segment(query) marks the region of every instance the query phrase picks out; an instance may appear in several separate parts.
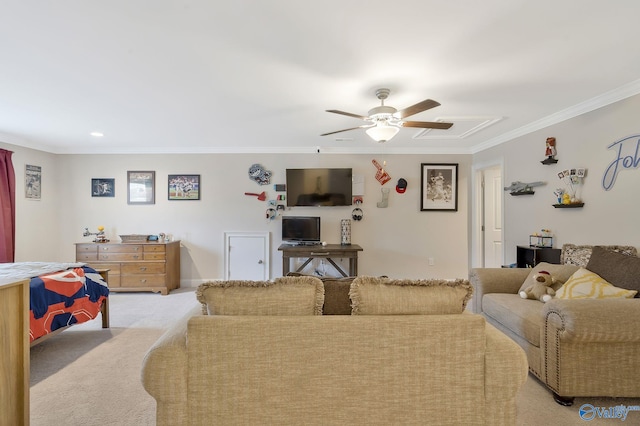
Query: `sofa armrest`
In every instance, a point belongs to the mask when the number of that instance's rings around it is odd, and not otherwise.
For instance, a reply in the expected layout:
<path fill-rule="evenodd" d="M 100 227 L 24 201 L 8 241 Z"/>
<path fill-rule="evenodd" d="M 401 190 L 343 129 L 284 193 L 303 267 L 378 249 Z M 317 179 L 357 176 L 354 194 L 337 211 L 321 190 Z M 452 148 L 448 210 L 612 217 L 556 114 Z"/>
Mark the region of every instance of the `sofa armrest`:
<path fill-rule="evenodd" d="M 519 390 L 524 384 L 528 376 L 528 362 L 524 350 L 512 340 L 493 326 L 487 323 L 485 327 L 485 372 L 485 394 L 488 399 L 485 405 L 485 424 L 510 424 L 516 417 L 516 408 L 515 399 Z"/>
<path fill-rule="evenodd" d="M 187 384 L 188 380 L 187 333 L 187 325 L 190 318 L 202 314 L 202 309 L 199 303 L 161 336 L 147 352 L 143 360 L 141 376 L 143 387 L 156 401 L 157 405 L 156 419 L 159 425 L 163 424 L 184 425 L 188 424 Z"/>
<path fill-rule="evenodd" d="M 554 330 L 554 334 L 563 341 L 578 342 L 640 342 L 640 329 L 636 326 L 640 321 L 640 299 L 621 299 L 579 299 L 575 300 L 553 299 L 544 305 L 543 310 L 547 332 Z"/>
<path fill-rule="evenodd" d="M 482 298 L 484 294 L 493 293 L 502 293 L 517 294 L 520 288 L 530 272 L 530 269 L 522 268 L 472 268 L 469 275 L 469 280 L 474 289 L 473 301 L 472 305 L 475 313 L 482 313 Z"/>

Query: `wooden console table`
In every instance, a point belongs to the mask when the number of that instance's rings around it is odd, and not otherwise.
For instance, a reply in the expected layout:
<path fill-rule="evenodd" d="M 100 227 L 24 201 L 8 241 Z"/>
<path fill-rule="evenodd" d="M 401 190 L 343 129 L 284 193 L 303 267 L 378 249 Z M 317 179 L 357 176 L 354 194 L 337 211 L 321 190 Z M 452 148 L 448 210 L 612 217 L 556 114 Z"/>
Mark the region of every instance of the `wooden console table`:
<path fill-rule="evenodd" d="M 290 258 L 304 258 L 308 259 L 295 271 L 300 272 L 315 258 L 320 258 L 325 259 L 344 277 L 357 275 L 357 268 L 358 252 L 364 250 L 358 245 L 353 244 L 349 245 L 331 244 L 325 246 L 319 245 L 291 245 L 283 244 L 277 249 L 283 253 L 283 276 L 286 276 L 290 271 Z M 333 260 L 335 258 L 349 258 L 349 269 L 348 274 Z"/>

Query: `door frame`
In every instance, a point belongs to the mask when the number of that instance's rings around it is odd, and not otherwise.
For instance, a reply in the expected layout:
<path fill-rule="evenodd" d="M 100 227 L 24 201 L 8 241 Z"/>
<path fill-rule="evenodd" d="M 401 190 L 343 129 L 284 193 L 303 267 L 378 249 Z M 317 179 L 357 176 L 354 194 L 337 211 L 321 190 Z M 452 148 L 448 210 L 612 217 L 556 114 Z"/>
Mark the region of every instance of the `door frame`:
<path fill-rule="evenodd" d="M 266 280 L 270 279 L 271 275 L 270 246 L 270 232 L 266 231 L 267 232 L 224 232 L 224 279 L 229 281 L 230 263 L 230 240 L 234 237 L 262 238 L 263 240 L 264 263 L 265 267 L 264 279 Z"/>
<path fill-rule="evenodd" d="M 504 158 L 499 158 L 497 160 L 485 163 L 479 163 L 472 166 L 472 201 L 471 224 L 472 229 L 471 236 L 471 250 L 470 257 L 471 263 L 470 267 L 484 267 L 484 233 L 482 228 L 483 224 L 484 207 L 483 174 L 485 170 L 500 167 L 501 186 L 504 186 Z M 502 236 L 502 258 L 505 259 L 505 255 L 504 250 L 505 246 L 504 223 L 504 191 L 501 196 L 502 210 L 501 220 Z"/>

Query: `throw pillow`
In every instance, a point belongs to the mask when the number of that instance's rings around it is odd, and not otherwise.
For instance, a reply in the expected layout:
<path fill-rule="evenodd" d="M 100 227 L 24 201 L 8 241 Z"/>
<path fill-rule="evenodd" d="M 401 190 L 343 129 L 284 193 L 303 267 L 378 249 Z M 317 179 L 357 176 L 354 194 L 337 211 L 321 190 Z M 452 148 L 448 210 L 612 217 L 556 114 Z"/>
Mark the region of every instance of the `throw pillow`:
<path fill-rule="evenodd" d="M 545 262 L 541 262 L 536 265 L 530 272 L 517 293 L 518 293 L 535 284 L 534 276 L 541 271 L 547 271 L 555 279 L 554 284 L 550 287 L 554 290 L 557 291 L 564 282 L 568 280 L 571 275 L 580 267 L 570 264 L 564 265 L 556 264 L 552 264 Z"/>
<path fill-rule="evenodd" d="M 341 278 L 331 277 L 317 277 L 323 282 L 324 288 L 324 298 L 323 315 L 351 315 L 351 302 L 349 298 L 349 294 L 350 285 L 355 278 L 356 277 L 345 277 Z M 289 272 L 286 276 L 312 276 L 296 272 Z"/>
<path fill-rule="evenodd" d="M 562 246 L 561 257 L 561 264 L 574 264 L 582 267 L 586 267 L 589 261 L 594 245 L 576 245 L 567 243 Z M 601 246 L 607 250 L 630 255 L 637 255 L 637 251 L 635 247 L 631 246 L 611 245 Z"/>
<path fill-rule="evenodd" d="M 635 296 L 640 298 L 640 257 L 610 251 L 601 246 L 595 246 L 588 264 L 585 268 L 597 274 L 615 286 L 630 290 L 635 290 L 639 292 Z"/>
<path fill-rule="evenodd" d="M 352 302 L 352 315 L 413 315 L 436 314 L 459 314 L 463 312 L 472 295 L 473 289 L 469 282 L 461 279 L 453 280 L 393 280 L 388 278 L 358 277 L 352 282 L 349 294 Z"/>
<path fill-rule="evenodd" d="M 306 315 L 322 315 L 322 308 L 324 301 L 324 288 L 321 280 L 313 277 L 284 277 L 269 281 L 247 281 L 235 280 L 202 283 L 196 291 L 197 298 L 203 305 L 203 314 L 214 315 L 281 315 L 285 316 Z"/>
<path fill-rule="evenodd" d="M 586 245 L 564 244 L 561 251 L 561 264 L 569 264 L 576 265 L 584 267 L 588 263 L 592 250 L 593 245 Z"/>
<path fill-rule="evenodd" d="M 578 271 L 577 270 L 556 293 L 556 298 L 561 299 L 593 299 L 616 298 L 633 298 L 637 292 L 616 287 L 611 284 L 595 273 L 581 267 Z"/>

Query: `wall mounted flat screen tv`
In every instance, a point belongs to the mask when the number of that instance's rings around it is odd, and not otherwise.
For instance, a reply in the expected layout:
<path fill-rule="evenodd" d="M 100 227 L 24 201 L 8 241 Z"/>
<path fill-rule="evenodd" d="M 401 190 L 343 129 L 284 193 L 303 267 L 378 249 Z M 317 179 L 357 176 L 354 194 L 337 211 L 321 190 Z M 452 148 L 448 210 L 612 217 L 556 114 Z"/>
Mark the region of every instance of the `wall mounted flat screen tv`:
<path fill-rule="evenodd" d="M 352 204 L 352 168 L 305 168 L 303 169 L 286 169 L 286 192 L 287 206 L 348 206 Z"/>
<path fill-rule="evenodd" d="M 320 217 L 285 216 L 282 216 L 282 241 L 286 243 L 309 244 L 316 244 L 320 242 Z"/>

